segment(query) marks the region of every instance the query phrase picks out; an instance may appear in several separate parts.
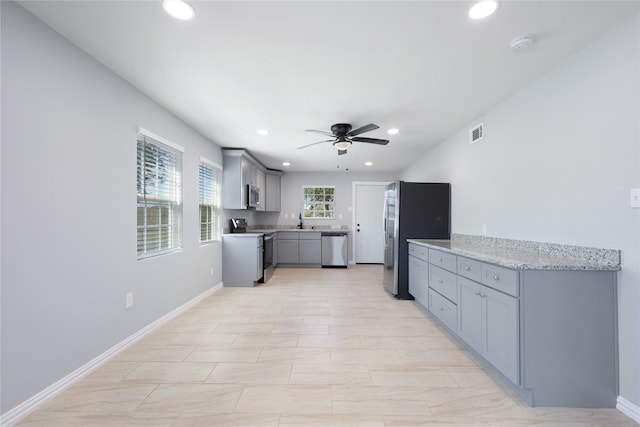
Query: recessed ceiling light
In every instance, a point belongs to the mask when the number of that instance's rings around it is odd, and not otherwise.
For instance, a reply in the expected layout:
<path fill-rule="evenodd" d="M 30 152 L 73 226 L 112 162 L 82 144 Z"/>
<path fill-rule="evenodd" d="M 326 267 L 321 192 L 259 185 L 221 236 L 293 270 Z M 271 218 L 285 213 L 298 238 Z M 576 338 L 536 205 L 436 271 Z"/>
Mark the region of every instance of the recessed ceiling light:
<path fill-rule="evenodd" d="M 397 134 L 399 133 L 399 129 L 395 128 L 390 128 L 392 129 L 388 129 L 387 133 L 392 135 Z"/>
<path fill-rule="evenodd" d="M 494 13 L 497 9 L 499 4 L 497 0 L 484 0 L 474 4 L 469 10 L 468 15 L 471 19 L 482 19 L 487 17 Z"/>
<path fill-rule="evenodd" d="M 257 132 L 259 135 L 268 135 L 269 133 L 269 131 L 264 129 L 261 129 L 257 130 Z"/>
<path fill-rule="evenodd" d="M 193 7 L 184 1 L 182 0 L 163 0 L 162 4 L 164 9 L 168 14 L 177 19 L 184 20 L 189 20 L 193 18 L 195 13 Z"/>
<path fill-rule="evenodd" d="M 373 163 L 369 161 L 367 162 L 365 162 L 365 166 L 372 166 Z"/>
<path fill-rule="evenodd" d="M 283 162 L 282 165 L 285 166 L 290 166 L 290 163 L 288 162 Z"/>

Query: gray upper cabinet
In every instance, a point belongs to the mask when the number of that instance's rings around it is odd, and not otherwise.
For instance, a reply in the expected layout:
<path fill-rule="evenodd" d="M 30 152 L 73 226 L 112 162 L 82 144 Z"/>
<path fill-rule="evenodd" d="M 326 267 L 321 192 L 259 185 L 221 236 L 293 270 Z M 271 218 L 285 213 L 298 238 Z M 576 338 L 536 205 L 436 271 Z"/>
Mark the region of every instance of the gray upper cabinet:
<path fill-rule="evenodd" d="M 268 170 L 245 150 L 239 149 L 223 149 L 223 184 L 222 201 L 224 209 L 247 209 L 247 185 L 250 184 L 259 187 L 261 196 L 261 203 L 256 211 L 280 211 L 280 176 L 282 172 Z M 277 180 L 269 177 L 275 176 Z"/>
<path fill-rule="evenodd" d="M 265 194 L 264 201 L 265 210 L 271 212 L 280 212 L 281 208 L 281 178 L 282 172 L 276 171 L 267 170 L 266 175 L 266 189 Z"/>
<path fill-rule="evenodd" d="M 247 199 L 248 169 L 248 161 L 243 157 L 244 150 L 223 150 L 223 180 L 222 203 L 224 209 L 247 209 Z"/>

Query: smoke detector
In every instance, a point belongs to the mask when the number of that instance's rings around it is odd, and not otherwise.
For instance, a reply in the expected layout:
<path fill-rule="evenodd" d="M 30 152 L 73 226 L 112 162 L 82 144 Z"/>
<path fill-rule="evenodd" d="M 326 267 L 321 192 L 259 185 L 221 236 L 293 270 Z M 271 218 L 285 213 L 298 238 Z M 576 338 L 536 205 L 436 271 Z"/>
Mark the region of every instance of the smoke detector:
<path fill-rule="evenodd" d="M 524 51 L 529 49 L 533 46 L 535 42 L 535 37 L 528 35 L 526 36 L 522 36 L 514 38 L 510 43 L 510 47 L 513 52 L 519 52 Z"/>

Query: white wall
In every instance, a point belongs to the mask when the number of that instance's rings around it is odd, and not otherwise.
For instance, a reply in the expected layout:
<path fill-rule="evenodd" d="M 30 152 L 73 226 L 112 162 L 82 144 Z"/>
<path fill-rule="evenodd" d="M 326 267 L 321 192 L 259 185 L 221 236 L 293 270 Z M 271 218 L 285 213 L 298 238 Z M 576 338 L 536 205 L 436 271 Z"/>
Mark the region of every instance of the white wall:
<path fill-rule="evenodd" d="M 484 121 L 485 140 L 472 146 L 468 146 L 468 130 L 477 120 L 454 135 L 405 169 L 401 174 L 404 180 L 448 181 L 452 183 L 452 232 L 480 235 L 484 223 L 490 236 L 620 249 L 623 257 L 623 270 L 618 274 L 619 315 L 620 393 L 623 398 L 640 406 L 640 231 L 640 210 L 629 207 L 629 190 L 640 185 L 640 16 L 635 16 L 610 30 L 600 38 L 521 90 L 510 99 L 487 112 L 480 120 Z"/>
<path fill-rule="evenodd" d="M 281 185 L 281 212 L 276 214 L 260 214 L 258 219 L 263 224 L 279 224 L 296 226 L 299 221 L 298 216 L 303 210 L 303 185 L 320 185 L 335 186 L 335 197 L 336 219 L 303 219 L 305 228 L 315 226 L 346 226 L 351 228 L 353 219 L 352 192 L 352 182 L 388 182 L 397 179 L 397 173 L 384 173 L 348 172 L 287 172 L 282 176 Z"/>
<path fill-rule="evenodd" d="M 2 1 L 1 6 L 2 91 L 1 224 L 2 228 L 1 273 L 1 412 L 5 413 L 165 314 L 222 281 L 220 243 L 201 247 L 198 243 L 198 160 L 201 155 L 222 165 L 220 149 L 14 3 Z M 138 262 L 136 254 L 136 132 L 139 125 L 186 148 L 184 156 L 184 251 Z M 134 306 L 125 310 L 125 295 L 128 291 L 134 293 Z M 215 276 L 210 276 L 210 267 L 215 268 Z"/>

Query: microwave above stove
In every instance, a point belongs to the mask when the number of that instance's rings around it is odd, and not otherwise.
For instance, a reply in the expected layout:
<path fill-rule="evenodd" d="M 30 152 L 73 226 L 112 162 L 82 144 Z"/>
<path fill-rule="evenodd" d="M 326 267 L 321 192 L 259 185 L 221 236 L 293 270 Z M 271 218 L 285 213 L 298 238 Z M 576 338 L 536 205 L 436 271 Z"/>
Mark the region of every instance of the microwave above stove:
<path fill-rule="evenodd" d="M 256 208 L 260 207 L 261 199 L 260 188 L 252 184 L 248 184 L 247 187 L 248 188 L 247 193 L 248 197 L 247 206 L 249 208 Z"/>

